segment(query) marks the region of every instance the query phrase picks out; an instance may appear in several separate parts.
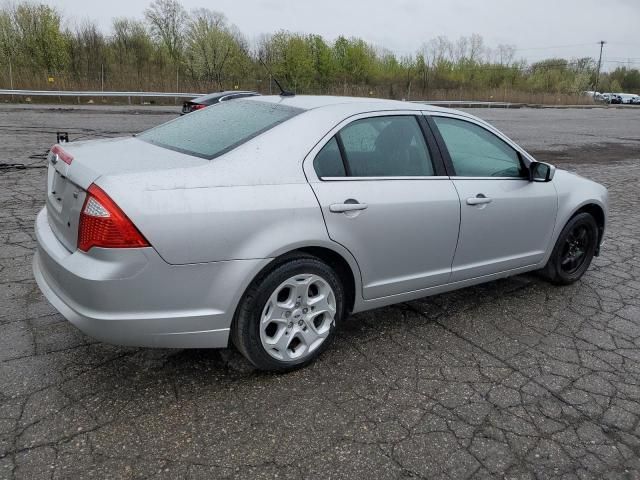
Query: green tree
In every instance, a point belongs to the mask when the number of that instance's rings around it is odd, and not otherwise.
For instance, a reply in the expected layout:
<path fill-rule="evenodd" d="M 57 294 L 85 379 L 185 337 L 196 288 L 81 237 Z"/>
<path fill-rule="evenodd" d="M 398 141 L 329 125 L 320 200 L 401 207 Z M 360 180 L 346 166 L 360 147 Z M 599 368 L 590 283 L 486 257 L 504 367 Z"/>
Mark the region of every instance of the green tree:
<path fill-rule="evenodd" d="M 621 91 L 622 90 L 631 92 L 640 90 L 640 72 L 636 69 L 630 69 L 626 67 L 619 67 L 609 73 L 609 77 L 612 82 L 616 81 L 620 87 L 617 91 Z M 614 91 L 613 88 L 610 90 Z"/>
<path fill-rule="evenodd" d="M 340 35 L 334 44 L 333 50 L 338 74 L 345 83 L 359 84 L 364 83 L 371 78 L 376 60 L 375 50 L 362 39 L 354 38 L 348 39 Z"/>
<path fill-rule="evenodd" d="M 264 57 L 265 61 L 269 64 L 272 72 L 281 83 L 285 83 L 284 88 L 296 90 L 300 87 L 304 88 L 309 87 L 316 75 L 312 45 L 305 36 L 284 31 L 280 31 L 263 39 L 260 52 Z"/>
<path fill-rule="evenodd" d="M 55 8 L 45 5 L 39 5 L 27 3 L 22 3 L 17 6 L 13 12 L 13 20 L 18 36 L 18 50 L 20 58 L 27 64 L 44 68 L 49 74 L 65 67 L 68 60 L 66 40 L 60 28 L 60 16 Z"/>
<path fill-rule="evenodd" d="M 309 35 L 306 39 L 312 60 L 315 73 L 315 83 L 322 88 L 327 88 L 334 79 L 336 69 L 333 60 L 331 48 L 320 35 Z"/>
<path fill-rule="evenodd" d="M 0 13 L 0 58 L 3 62 L 14 63 L 20 46 L 20 41 L 19 34 L 13 13 L 12 11 L 6 10 L 2 10 Z"/>
<path fill-rule="evenodd" d="M 241 62 L 238 57 L 246 57 L 246 47 L 238 32 L 227 25 L 226 17 L 221 13 L 205 9 L 198 9 L 193 12 L 190 19 L 186 35 L 186 61 L 189 69 L 195 78 L 215 83 L 218 88 L 223 88 L 223 82 L 233 65 L 238 66 Z"/>

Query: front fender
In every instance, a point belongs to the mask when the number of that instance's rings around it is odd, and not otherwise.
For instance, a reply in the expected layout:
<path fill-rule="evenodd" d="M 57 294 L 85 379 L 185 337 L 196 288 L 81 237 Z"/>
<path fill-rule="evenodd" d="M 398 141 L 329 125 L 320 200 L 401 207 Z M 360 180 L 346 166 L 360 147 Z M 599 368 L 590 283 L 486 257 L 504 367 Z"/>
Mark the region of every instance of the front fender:
<path fill-rule="evenodd" d="M 605 221 L 601 238 L 601 242 L 604 235 L 604 231 L 608 214 L 608 192 L 606 187 L 593 181 L 561 169 L 557 169 L 556 173 L 553 180 L 558 196 L 558 211 L 551 242 L 542 265 L 546 264 L 551 254 L 559 236 L 562 230 L 569 220 L 579 211 L 590 205 L 594 205 L 598 207 L 602 210 Z"/>

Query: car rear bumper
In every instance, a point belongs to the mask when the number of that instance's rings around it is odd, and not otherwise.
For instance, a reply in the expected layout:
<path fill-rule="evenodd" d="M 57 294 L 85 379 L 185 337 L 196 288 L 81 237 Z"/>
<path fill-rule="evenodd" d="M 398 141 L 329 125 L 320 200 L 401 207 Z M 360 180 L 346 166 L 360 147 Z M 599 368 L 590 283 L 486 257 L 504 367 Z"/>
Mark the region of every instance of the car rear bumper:
<path fill-rule="evenodd" d="M 58 240 L 49 226 L 46 208 L 39 213 L 36 222 L 36 232 L 38 247 L 33 264 L 34 276 L 42 292 L 52 305 L 68 320 L 88 335 L 104 342 L 121 345 L 175 348 L 218 348 L 227 346 L 230 328 L 235 308 L 243 291 L 254 276 L 268 263 L 270 259 L 240 260 L 182 265 L 168 265 L 153 248 L 121 249 L 92 248 L 88 254 L 81 251 L 69 252 Z"/>

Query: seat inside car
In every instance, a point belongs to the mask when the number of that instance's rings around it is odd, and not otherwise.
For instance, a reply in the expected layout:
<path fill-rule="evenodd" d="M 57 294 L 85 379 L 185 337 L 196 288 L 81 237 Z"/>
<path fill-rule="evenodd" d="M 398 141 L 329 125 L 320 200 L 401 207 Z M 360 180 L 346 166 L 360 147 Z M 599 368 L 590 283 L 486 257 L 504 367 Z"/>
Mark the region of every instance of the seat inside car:
<path fill-rule="evenodd" d="M 385 176 L 416 176 L 428 174 L 429 170 L 426 163 L 427 159 L 421 146 L 419 139 L 415 139 L 415 132 L 407 128 L 403 122 L 390 122 L 381 132 L 375 142 L 375 151 L 377 159 L 377 165 L 380 171 L 378 175 Z"/>

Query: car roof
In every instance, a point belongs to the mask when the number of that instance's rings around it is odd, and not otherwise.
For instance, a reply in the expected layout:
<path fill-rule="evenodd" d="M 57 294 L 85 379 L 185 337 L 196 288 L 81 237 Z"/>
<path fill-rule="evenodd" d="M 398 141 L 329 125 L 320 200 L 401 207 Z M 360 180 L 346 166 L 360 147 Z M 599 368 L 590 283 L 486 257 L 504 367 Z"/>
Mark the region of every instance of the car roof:
<path fill-rule="evenodd" d="M 191 101 L 194 102 L 204 101 L 219 98 L 230 95 L 235 94 L 250 94 L 258 96 L 259 93 L 251 91 L 246 91 L 233 90 L 227 91 L 216 92 L 200 96 L 192 99 Z"/>
<path fill-rule="evenodd" d="M 384 99 L 361 97 L 300 95 L 290 96 L 271 95 L 267 96 L 249 97 L 242 101 L 254 101 L 269 102 L 307 110 L 333 110 L 344 115 L 352 115 L 374 111 L 395 110 L 407 110 L 448 113 L 481 120 L 470 114 L 452 109 L 430 105 L 426 102 L 413 102 Z"/>

